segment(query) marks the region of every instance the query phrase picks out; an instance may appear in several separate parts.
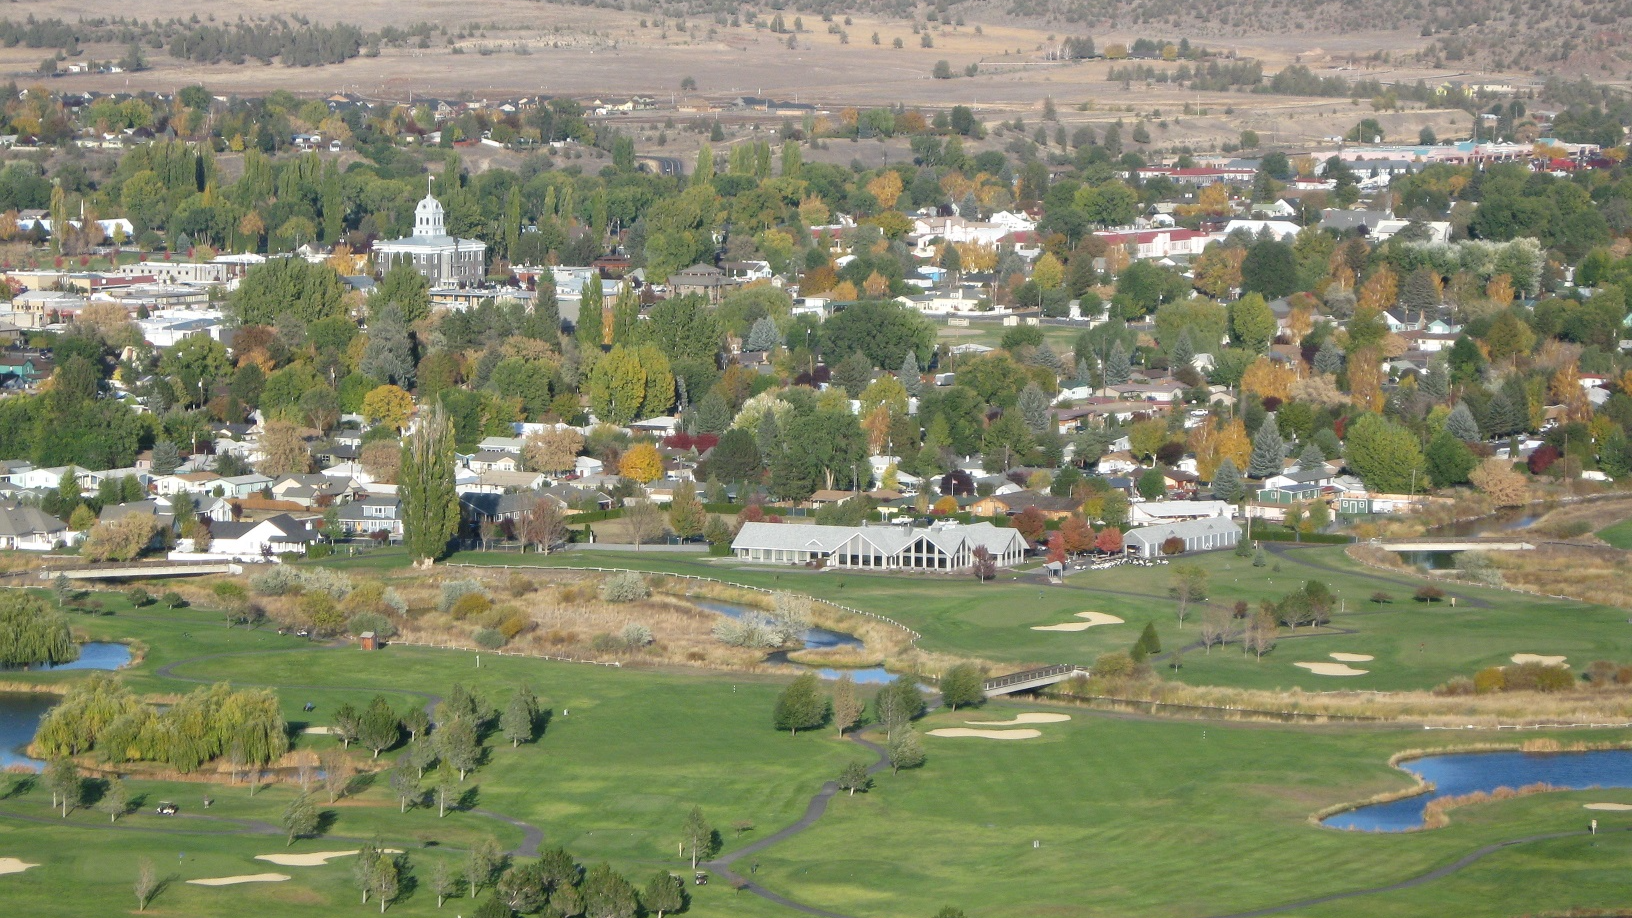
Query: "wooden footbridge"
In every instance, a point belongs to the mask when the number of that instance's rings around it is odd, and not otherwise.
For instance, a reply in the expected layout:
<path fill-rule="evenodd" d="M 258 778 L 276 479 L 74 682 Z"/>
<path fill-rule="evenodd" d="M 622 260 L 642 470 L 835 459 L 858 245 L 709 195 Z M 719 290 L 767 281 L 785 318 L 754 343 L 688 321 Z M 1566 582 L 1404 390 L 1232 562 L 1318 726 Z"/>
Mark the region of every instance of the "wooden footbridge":
<path fill-rule="evenodd" d="M 1409 552 L 1430 551 L 1526 551 L 1537 548 L 1537 541 L 1520 538 L 1421 537 L 1423 538 L 1379 539 L 1373 542 L 1377 547 L 1389 551 L 1405 551 Z"/>
<path fill-rule="evenodd" d="M 991 679 L 984 682 L 983 689 L 987 698 L 1019 692 L 1034 690 L 1068 680 L 1080 674 L 1087 677 L 1090 671 L 1070 664 L 1023 671 Z"/>

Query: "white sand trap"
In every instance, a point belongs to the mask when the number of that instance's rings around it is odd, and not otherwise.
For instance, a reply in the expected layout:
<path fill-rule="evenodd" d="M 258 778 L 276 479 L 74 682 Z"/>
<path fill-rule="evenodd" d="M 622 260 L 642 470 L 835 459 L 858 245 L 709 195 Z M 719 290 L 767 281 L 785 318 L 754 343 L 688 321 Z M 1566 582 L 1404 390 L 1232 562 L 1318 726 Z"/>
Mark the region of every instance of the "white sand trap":
<path fill-rule="evenodd" d="M 1563 666 L 1568 657 L 1561 655 L 1541 655 L 1530 653 L 1517 653 L 1510 658 L 1512 663 L 1521 665 L 1531 663 L 1536 663 L 1551 666 Z"/>
<path fill-rule="evenodd" d="M 7 857 L 0 857 L 0 876 L 19 873 L 40 865 L 31 863 L 27 863 L 17 858 Z"/>
<path fill-rule="evenodd" d="M 1604 811 L 1627 811 L 1632 810 L 1632 804 L 1598 802 L 1585 804 L 1584 808 L 1589 810 Z"/>
<path fill-rule="evenodd" d="M 1305 669 L 1316 675 L 1331 676 L 1355 676 L 1367 674 L 1368 670 L 1354 668 L 1342 663 L 1312 662 L 1295 662 L 1295 666 Z"/>
<path fill-rule="evenodd" d="M 273 882 L 283 882 L 292 878 L 288 875 L 273 873 L 197 879 L 186 881 L 191 885 L 209 886 L 214 887 L 250 883 Z"/>
<path fill-rule="evenodd" d="M 309 726 L 302 729 L 302 733 L 308 735 L 328 735 L 332 732 L 330 727 L 326 726 Z"/>
<path fill-rule="evenodd" d="M 1011 726 L 1025 724 L 1058 723 L 1071 720 L 1071 715 L 1059 713 L 1020 713 L 1010 720 L 993 722 L 984 722 L 966 721 L 965 723 L 980 727 L 1001 726 Z"/>
<path fill-rule="evenodd" d="M 1080 632 L 1099 625 L 1121 624 L 1125 621 L 1117 616 L 1091 611 L 1087 612 L 1076 613 L 1076 617 L 1085 619 L 1085 621 L 1042 626 L 1032 626 L 1031 630 L 1059 632 Z"/>
<path fill-rule="evenodd" d="M 1019 740 L 1036 738 L 1041 736 L 1041 732 L 1033 729 L 999 730 L 985 730 L 961 728 L 942 728 L 927 732 L 929 736 L 948 737 L 969 737 L 996 740 Z"/>
<path fill-rule="evenodd" d="M 1347 663 L 1352 662 L 1369 662 L 1375 660 L 1374 655 L 1350 653 L 1335 652 L 1329 654 L 1329 657 L 1334 660 Z"/>
<path fill-rule="evenodd" d="M 280 866 L 292 867 L 325 866 L 330 859 L 356 855 L 358 850 L 349 850 L 318 852 L 301 854 L 287 853 L 278 853 L 256 856 L 255 859 L 265 861 Z M 388 849 L 378 849 L 385 854 L 402 854 L 401 849 Z"/>

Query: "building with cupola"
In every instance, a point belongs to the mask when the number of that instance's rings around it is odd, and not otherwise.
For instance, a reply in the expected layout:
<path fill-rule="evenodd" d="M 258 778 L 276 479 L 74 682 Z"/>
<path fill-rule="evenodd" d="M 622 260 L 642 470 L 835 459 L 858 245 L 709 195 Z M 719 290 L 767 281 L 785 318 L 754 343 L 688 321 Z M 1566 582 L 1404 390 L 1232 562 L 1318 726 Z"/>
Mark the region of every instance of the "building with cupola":
<path fill-rule="evenodd" d="M 481 283 L 485 275 L 486 244 L 479 240 L 458 238 L 447 234 L 444 208 L 429 192 L 416 206 L 413 231 L 409 237 L 375 243 L 373 249 L 377 269 L 383 274 L 401 260 L 411 264 L 428 282 L 431 287 L 466 286 Z"/>

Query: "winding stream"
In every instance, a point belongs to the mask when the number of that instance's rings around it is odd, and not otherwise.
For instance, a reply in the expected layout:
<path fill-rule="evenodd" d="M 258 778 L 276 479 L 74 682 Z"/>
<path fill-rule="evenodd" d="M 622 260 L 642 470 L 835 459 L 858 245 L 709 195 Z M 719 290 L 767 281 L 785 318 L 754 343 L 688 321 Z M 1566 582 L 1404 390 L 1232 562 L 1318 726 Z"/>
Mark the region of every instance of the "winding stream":
<path fill-rule="evenodd" d="M 896 677 L 882 667 L 848 669 L 814 666 L 789 659 L 787 649 L 768 654 L 764 662 L 802 667 L 815 671 L 823 680 L 836 680 L 847 674 L 858 684 L 877 684 L 890 682 Z M 864 648 L 864 642 L 850 634 L 812 626 L 803 633 L 804 649 L 809 649 Z M 739 605 L 709 600 L 691 599 L 698 607 L 738 620 L 748 613 L 762 611 Z"/>

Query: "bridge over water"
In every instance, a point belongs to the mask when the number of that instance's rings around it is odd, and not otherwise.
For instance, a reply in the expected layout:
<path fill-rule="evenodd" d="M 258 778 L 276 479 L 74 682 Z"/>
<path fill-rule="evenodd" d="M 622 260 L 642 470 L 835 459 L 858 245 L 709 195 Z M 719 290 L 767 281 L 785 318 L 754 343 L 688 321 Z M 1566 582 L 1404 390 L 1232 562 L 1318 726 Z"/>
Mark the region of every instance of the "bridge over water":
<path fill-rule="evenodd" d="M 1447 551 L 1527 551 L 1537 548 L 1536 541 L 1519 538 L 1420 537 L 1420 538 L 1388 539 L 1374 540 L 1373 544 L 1387 551 L 1424 551 L 1428 552 Z"/>
<path fill-rule="evenodd" d="M 1089 675 L 1089 671 L 1075 665 L 1065 664 L 1018 672 L 985 681 L 983 685 L 984 692 L 987 698 L 1019 692 L 1034 690 L 1068 680 L 1079 674 L 1085 676 Z"/>
<path fill-rule="evenodd" d="M 36 572 L 40 580 L 53 580 L 60 576 L 73 580 L 119 580 L 207 575 L 212 574 L 240 574 L 244 571 L 241 564 L 229 561 L 185 562 L 159 560 L 155 561 L 85 565 L 77 567 L 42 568 Z"/>

